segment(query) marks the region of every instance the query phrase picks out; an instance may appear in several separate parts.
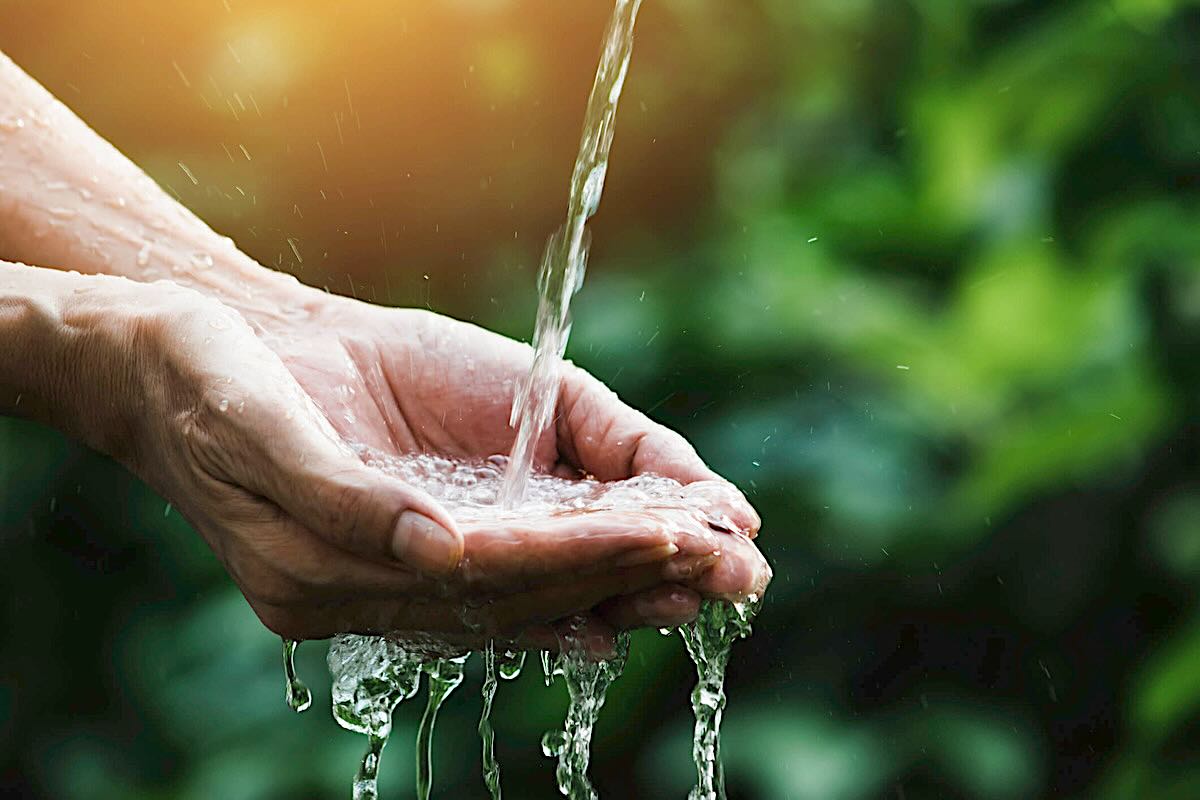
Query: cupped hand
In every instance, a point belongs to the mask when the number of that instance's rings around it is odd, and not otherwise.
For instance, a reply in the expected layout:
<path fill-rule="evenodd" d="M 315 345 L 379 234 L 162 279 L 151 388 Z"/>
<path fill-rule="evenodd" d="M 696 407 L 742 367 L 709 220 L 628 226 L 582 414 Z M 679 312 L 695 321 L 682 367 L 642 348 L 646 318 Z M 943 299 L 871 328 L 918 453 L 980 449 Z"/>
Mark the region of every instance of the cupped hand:
<path fill-rule="evenodd" d="M 461 527 L 431 496 L 361 462 L 281 360 L 234 310 L 195 292 L 165 283 L 146 285 L 115 279 L 90 279 L 96 286 L 72 296 L 72 329 L 89 330 L 79 362 L 121 378 L 110 383 L 122 387 L 102 402 L 126 409 L 120 436 L 109 432 L 106 449 L 164 495 L 209 543 L 263 622 L 278 634 L 294 638 L 321 638 L 337 632 L 396 632 L 439 637 L 468 646 L 492 637 L 518 637 L 532 646 L 553 645 L 555 631 L 547 624 L 618 597 L 650 590 L 649 601 L 674 614 L 675 607 L 660 587 L 714 562 L 709 532 L 683 519 L 656 526 L 598 516 L 582 535 L 562 536 L 556 520 L 535 521 L 497 533 L 484 526 Z M 472 560 L 471 576 L 458 567 L 465 556 Z M 494 546 L 501 537 L 521 547 Z"/>
<path fill-rule="evenodd" d="M 341 437 L 393 455 L 427 451 L 452 458 L 475 459 L 510 452 L 515 435 L 509 421 L 515 389 L 528 373 L 532 360 L 532 348 L 482 328 L 422 310 L 384 308 L 294 285 L 270 314 L 251 317 L 251 324 L 322 411 L 325 418 Z M 762 592 L 772 573 L 753 542 L 761 520 L 738 490 L 707 467 L 684 438 L 621 402 L 614 392 L 583 370 L 564 363 L 554 423 L 537 441 L 535 468 L 565 477 L 593 476 L 605 482 L 651 473 L 679 480 L 696 505 L 704 505 L 719 534 L 708 537 L 711 559 L 693 564 L 677 585 L 656 586 L 651 592 L 607 600 L 599 610 L 618 627 L 688 620 L 695 615 L 701 595 L 737 598 Z M 606 519 L 574 520 L 587 536 L 609 536 Z M 649 529 L 672 530 L 671 525 L 647 516 L 640 521 Z"/>

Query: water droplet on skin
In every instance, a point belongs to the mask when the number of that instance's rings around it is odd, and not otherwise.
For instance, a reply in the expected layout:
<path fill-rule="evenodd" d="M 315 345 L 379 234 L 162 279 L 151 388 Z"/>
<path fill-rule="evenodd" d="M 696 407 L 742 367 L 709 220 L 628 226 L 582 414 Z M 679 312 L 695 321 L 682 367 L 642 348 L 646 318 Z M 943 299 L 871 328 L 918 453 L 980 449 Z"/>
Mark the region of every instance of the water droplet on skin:
<path fill-rule="evenodd" d="M 192 265 L 198 269 L 204 270 L 212 268 L 214 263 L 212 257 L 208 253 L 202 252 L 192 253 L 191 260 Z"/>
<path fill-rule="evenodd" d="M 223 413 L 227 411 L 230 404 L 228 399 L 222 399 L 218 405 L 218 410 Z"/>
<path fill-rule="evenodd" d="M 13 132 L 25 128 L 25 120 L 19 117 L 0 119 L 0 130 L 8 132 Z"/>
<path fill-rule="evenodd" d="M 246 407 L 245 401 L 240 401 L 237 407 L 237 414 L 243 414 L 245 410 L 245 405 Z"/>
<path fill-rule="evenodd" d="M 143 267 L 148 266 L 151 249 L 151 242 L 145 242 L 140 249 L 137 255 L 137 265 Z"/>

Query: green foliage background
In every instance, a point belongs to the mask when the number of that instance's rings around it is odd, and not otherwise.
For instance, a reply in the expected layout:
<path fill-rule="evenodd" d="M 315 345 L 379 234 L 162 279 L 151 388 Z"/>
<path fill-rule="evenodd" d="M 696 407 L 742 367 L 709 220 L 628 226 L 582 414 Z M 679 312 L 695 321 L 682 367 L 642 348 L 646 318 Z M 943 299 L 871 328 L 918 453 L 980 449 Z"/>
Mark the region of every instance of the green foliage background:
<path fill-rule="evenodd" d="M 1200 796 L 1200 620 L 1195 601 L 1200 572 L 1200 8 L 1183 0 L 647 0 L 587 285 L 579 299 L 572 354 L 635 404 L 682 431 L 762 509 L 765 549 L 777 573 L 754 638 L 734 652 L 724 747 L 732 798 L 1189 798 Z M 122 3 L 0 0 L 0 46 L 188 204 L 258 258 L 314 284 L 384 302 L 425 305 L 527 338 L 532 321 L 533 270 L 542 239 L 557 223 L 607 2 L 528 0 Z M 301 647 L 301 670 L 316 690 L 315 710 L 295 719 L 283 704 L 279 650 L 203 545 L 171 508 L 115 466 L 41 428 L 0 420 L 0 793 L 51 798 L 278 798 L 346 796 L 362 743 L 331 722 L 321 643 Z M 690 668 L 679 642 L 643 633 L 597 732 L 593 773 L 608 798 L 683 797 L 689 785 Z M 561 720 L 565 699 L 531 671 L 497 697 L 499 747 L 508 797 L 552 798 L 552 771 L 536 740 Z M 436 744 L 439 797 L 483 797 L 474 729 L 478 665 L 445 711 Z M 401 708 L 382 774 L 386 797 L 409 796 L 415 708 Z"/>

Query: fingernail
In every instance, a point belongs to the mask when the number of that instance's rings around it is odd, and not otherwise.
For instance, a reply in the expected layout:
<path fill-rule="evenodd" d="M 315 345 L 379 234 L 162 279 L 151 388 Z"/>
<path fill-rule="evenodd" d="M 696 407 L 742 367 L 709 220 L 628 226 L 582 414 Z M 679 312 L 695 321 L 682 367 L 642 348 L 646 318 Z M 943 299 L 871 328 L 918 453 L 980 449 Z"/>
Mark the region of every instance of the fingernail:
<path fill-rule="evenodd" d="M 392 539 L 392 552 L 397 559 L 421 571 L 436 574 L 447 574 L 456 568 L 462 556 L 462 544 L 460 538 L 432 519 L 418 512 L 408 510 L 399 515 Z"/>

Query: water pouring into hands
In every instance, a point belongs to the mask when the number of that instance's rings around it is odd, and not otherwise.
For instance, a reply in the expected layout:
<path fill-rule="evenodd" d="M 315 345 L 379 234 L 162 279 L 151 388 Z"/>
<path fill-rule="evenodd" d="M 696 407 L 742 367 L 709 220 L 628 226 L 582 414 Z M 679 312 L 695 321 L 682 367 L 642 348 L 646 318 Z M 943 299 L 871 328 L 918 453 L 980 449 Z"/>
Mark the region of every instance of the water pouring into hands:
<path fill-rule="evenodd" d="M 621 403 L 611 391 L 579 369 L 565 366 L 552 426 L 536 441 L 535 466 L 563 477 L 590 475 L 607 482 L 652 472 L 695 487 L 727 521 L 720 532 L 686 516 L 599 512 L 500 522 L 459 522 L 429 494 L 365 463 L 355 444 L 392 456 L 419 451 L 472 460 L 509 452 L 514 434 L 508 423 L 514 386 L 530 370 L 531 348 L 466 324 L 422 311 L 383 308 L 313 290 L 259 266 L 177 203 L 7 59 L 0 56 L 0 108 L 21 118 L 1 133 L 0 259 L 38 265 L 0 264 L 0 317 L 0 411 L 50 423 L 120 460 L 164 495 L 206 539 L 266 625 L 287 637 L 313 638 L 341 631 L 400 631 L 467 649 L 496 634 L 535 648 L 556 645 L 555 621 L 585 610 L 597 650 L 604 650 L 614 628 L 678 624 L 694 616 L 701 596 L 741 596 L 761 590 L 770 573 L 751 541 L 759 519 L 738 492 L 711 472 L 682 438 Z M 463 610 L 488 605 L 489 630 L 465 623 Z"/>

